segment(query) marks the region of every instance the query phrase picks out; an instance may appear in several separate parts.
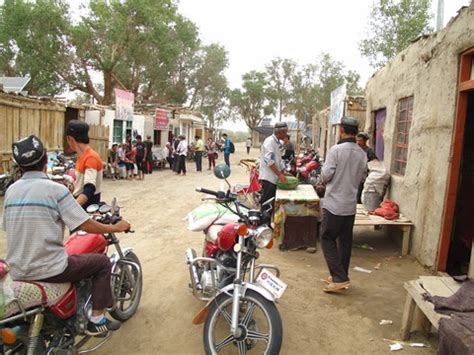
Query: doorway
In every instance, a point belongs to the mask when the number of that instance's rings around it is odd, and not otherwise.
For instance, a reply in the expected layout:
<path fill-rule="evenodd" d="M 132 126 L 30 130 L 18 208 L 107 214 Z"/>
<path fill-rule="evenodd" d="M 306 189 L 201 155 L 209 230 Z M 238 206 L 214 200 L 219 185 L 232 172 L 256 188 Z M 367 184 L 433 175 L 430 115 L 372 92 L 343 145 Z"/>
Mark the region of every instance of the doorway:
<path fill-rule="evenodd" d="M 474 208 L 474 140 L 470 137 L 474 137 L 474 90 L 468 93 L 466 120 L 464 134 L 464 141 L 462 153 L 459 182 L 459 189 L 457 195 L 454 220 L 453 231 L 450 242 L 446 270 L 451 275 L 463 275 L 467 274 L 470 260 L 472 243 L 474 235 L 474 219 L 472 215 Z"/>
<path fill-rule="evenodd" d="M 384 127 L 386 116 L 386 108 L 375 111 L 374 118 L 374 124 L 375 128 L 374 133 L 374 140 L 373 144 L 375 149 L 375 153 L 378 160 L 383 161 L 384 159 Z"/>

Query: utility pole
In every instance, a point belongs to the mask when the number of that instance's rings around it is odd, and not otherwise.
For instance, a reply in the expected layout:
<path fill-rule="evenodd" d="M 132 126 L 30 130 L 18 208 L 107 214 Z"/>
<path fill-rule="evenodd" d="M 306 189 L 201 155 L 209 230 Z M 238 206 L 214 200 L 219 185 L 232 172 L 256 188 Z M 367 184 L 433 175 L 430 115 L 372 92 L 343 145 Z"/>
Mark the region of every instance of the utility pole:
<path fill-rule="evenodd" d="M 436 31 L 440 31 L 443 28 L 444 24 L 444 0 L 438 0 L 437 11 Z"/>

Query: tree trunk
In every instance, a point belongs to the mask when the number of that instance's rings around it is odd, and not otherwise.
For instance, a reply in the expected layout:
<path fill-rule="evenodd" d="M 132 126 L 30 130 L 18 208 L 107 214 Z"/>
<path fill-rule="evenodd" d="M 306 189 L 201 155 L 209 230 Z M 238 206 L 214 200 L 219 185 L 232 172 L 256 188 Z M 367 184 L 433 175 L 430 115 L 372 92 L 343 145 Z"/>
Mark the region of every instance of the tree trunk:
<path fill-rule="evenodd" d="M 103 105 L 107 106 L 112 104 L 114 100 L 114 83 L 113 76 L 111 71 L 103 71 L 104 83 L 104 94 L 100 104 Z"/>

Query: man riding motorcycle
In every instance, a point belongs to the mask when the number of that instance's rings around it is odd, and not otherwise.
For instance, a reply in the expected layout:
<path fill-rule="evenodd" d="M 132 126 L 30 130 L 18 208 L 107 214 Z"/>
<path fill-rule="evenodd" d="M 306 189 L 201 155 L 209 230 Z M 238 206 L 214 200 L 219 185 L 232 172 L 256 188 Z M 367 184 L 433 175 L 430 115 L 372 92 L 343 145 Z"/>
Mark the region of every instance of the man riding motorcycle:
<path fill-rule="evenodd" d="M 130 224 L 123 220 L 114 225 L 105 225 L 93 220 L 82 208 L 65 186 L 52 181 L 46 176 L 47 155 L 43 145 L 38 137 L 32 135 L 13 144 L 13 157 L 23 172 L 23 177 L 12 185 L 5 194 L 2 228 L 7 232 L 7 261 L 11 268 L 11 275 L 14 280 L 29 281 L 38 281 L 56 283 L 77 282 L 83 279 L 92 278 L 92 299 L 93 309 L 92 316 L 87 326 L 86 333 L 92 336 L 100 335 L 120 328 L 120 322 L 108 320 L 105 316 L 105 308 L 112 306 L 111 273 L 111 263 L 105 254 L 88 254 L 68 256 L 63 245 L 64 227 L 67 226 L 69 230 L 81 229 L 87 232 L 100 234 L 124 232 L 130 229 Z"/>

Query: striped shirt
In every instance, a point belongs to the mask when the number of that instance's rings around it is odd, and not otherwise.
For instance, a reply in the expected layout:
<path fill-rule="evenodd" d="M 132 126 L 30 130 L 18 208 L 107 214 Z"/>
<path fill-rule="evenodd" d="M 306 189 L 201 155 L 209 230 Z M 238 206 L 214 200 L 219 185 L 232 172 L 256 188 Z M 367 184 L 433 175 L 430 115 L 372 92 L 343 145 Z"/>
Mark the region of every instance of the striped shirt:
<path fill-rule="evenodd" d="M 23 177 L 12 185 L 5 194 L 2 228 L 6 231 L 7 239 L 7 254 L 6 259 L 11 268 L 11 275 L 14 280 L 40 280 L 61 274 L 67 267 L 67 254 L 63 245 L 64 229 L 66 225 L 72 231 L 88 220 L 89 216 L 75 200 L 66 187 L 52 181 L 43 172 L 25 172 Z"/>

